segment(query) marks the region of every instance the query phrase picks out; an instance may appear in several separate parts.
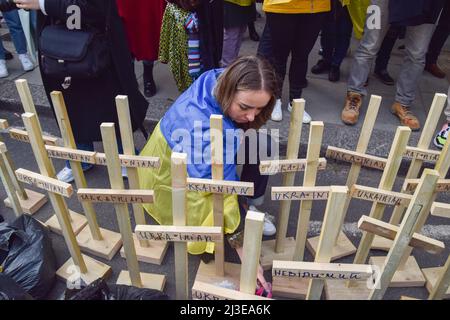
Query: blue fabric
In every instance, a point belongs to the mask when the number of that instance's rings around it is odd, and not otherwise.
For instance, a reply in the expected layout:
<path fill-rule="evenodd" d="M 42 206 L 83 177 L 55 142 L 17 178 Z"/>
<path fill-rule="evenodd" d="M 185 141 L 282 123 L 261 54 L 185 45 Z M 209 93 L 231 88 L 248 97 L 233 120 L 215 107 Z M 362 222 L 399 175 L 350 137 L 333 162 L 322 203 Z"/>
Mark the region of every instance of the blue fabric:
<path fill-rule="evenodd" d="M 9 29 L 11 37 L 13 41 L 15 47 L 18 54 L 23 54 L 27 53 L 27 45 L 25 36 L 20 20 L 19 15 L 17 10 L 13 10 L 6 12 L 2 12 L 4 18 Z M 5 49 L 0 38 L 0 59 L 5 59 Z"/>
<path fill-rule="evenodd" d="M 211 179 L 211 157 L 209 136 L 210 122 L 210 116 L 214 114 L 223 115 L 222 109 L 215 98 L 213 92 L 219 76 L 223 71 L 223 69 L 214 69 L 203 73 L 174 103 L 169 109 L 161 120 L 160 125 L 161 131 L 169 146 L 173 152 L 182 152 L 188 154 L 188 160 L 187 169 L 189 177 L 198 178 Z M 236 171 L 236 167 L 235 160 L 239 144 L 235 136 L 238 137 L 239 130 L 231 119 L 224 115 L 223 120 L 224 144 L 223 148 L 224 154 L 224 179 L 227 180 L 239 181 Z"/>

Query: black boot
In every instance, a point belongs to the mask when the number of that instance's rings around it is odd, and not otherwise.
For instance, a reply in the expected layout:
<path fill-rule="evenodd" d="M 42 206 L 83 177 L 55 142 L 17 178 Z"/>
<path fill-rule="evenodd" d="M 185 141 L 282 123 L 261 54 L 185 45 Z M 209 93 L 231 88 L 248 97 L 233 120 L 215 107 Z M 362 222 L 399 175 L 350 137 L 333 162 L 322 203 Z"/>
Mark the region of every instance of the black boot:
<path fill-rule="evenodd" d="M 251 40 L 256 41 L 256 42 L 260 40 L 260 38 L 255 28 L 254 22 L 249 22 L 248 25 L 249 36 Z"/>
<path fill-rule="evenodd" d="M 156 93 L 156 86 L 153 77 L 153 61 L 150 63 L 146 62 L 142 65 L 144 65 L 144 76 L 143 74 L 144 82 L 144 96 L 148 98 L 154 96 Z"/>
<path fill-rule="evenodd" d="M 340 80 L 340 70 L 339 66 L 337 66 L 331 65 L 329 72 L 329 81 L 334 82 L 336 82 Z"/>
<path fill-rule="evenodd" d="M 325 72 L 329 70 L 331 65 L 330 62 L 327 61 L 323 59 L 320 59 L 317 63 L 317 64 L 312 67 L 311 72 L 314 74 L 320 74 Z"/>

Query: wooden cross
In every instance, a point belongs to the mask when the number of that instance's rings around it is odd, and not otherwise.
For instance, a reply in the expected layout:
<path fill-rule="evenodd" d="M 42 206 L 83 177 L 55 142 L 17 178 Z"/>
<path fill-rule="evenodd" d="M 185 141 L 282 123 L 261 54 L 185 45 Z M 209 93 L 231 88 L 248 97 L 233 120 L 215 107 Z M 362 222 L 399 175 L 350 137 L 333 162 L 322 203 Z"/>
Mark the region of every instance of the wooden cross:
<path fill-rule="evenodd" d="M 149 288 L 162 291 L 165 285 L 166 277 L 163 275 L 144 273 L 140 273 L 133 236 L 130 218 L 128 208 L 128 203 L 140 203 L 147 201 L 152 201 L 153 190 L 124 190 L 124 184 L 121 172 L 121 163 L 119 157 L 114 123 L 103 123 L 100 127 L 105 154 L 108 173 L 112 191 L 104 190 L 105 198 L 99 198 L 99 201 L 103 201 L 114 202 L 117 219 L 123 243 L 128 270 L 120 272 L 117 282 L 117 284 L 130 285 L 141 288 Z M 141 197 L 147 196 L 146 200 Z M 115 195 L 114 199 L 111 194 Z"/>
<path fill-rule="evenodd" d="M 116 99 L 117 111 L 119 123 L 124 156 L 135 156 L 135 147 L 129 105 L 127 96 L 117 96 Z M 160 241 L 150 241 L 142 239 L 140 241 L 133 233 L 133 240 L 135 244 L 136 252 L 138 260 L 139 261 L 161 265 L 168 247 L 168 242 Z M 128 183 L 130 189 L 140 189 L 138 172 L 136 167 L 127 167 Z M 132 204 L 135 221 L 136 225 L 145 225 L 146 223 L 144 210 L 142 204 L 136 203 Z M 120 252 L 122 257 L 126 257 L 123 247 Z M 159 159 L 157 159 L 158 165 L 155 169 L 159 168 Z"/>
<path fill-rule="evenodd" d="M 212 179 L 207 179 L 187 178 L 187 190 L 193 192 L 208 192 L 213 193 L 213 204 L 214 226 L 223 228 L 224 218 L 223 219 L 224 194 L 229 194 L 246 195 L 251 196 L 254 192 L 253 183 L 244 182 L 228 181 L 223 180 L 223 136 L 222 115 L 211 115 L 210 120 L 211 161 L 212 171 Z M 222 278 L 227 280 L 231 278 L 235 279 L 239 273 L 240 268 L 238 264 L 225 263 L 224 256 L 224 245 L 223 241 L 217 241 L 214 243 L 215 257 L 215 262 L 207 264 L 201 262 L 197 272 L 197 278 L 208 277 L 214 273 L 218 278 Z"/>
<path fill-rule="evenodd" d="M 254 295 L 255 293 L 261 248 L 264 220 L 264 214 L 260 212 L 248 211 L 245 220 L 244 238 L 242 264 L 240 271 L 240 280 L 237 282 L 233 281 L 233 284 L 240 289 L 236 290 L 221 287 L 212 283 L 218 283 L 222 279 L 217 279 L 214 274 L 197 276 L 192 289 L 192 295 L 194 299 L 199 300 L 265 300 L 266 298 Z"/>
<path fill-rule="evenodd" d="M 13 183 L 13 179 L 12 179 L 6 163 L 4 155 L 7 151 L 6 145 L 2 142 L 0 142 L 0 177 L 8 197 L 9 202 L 17 218 L 22 215 L 22 209 Z"/>
<path fill-rule="evenodd" d="M 428 149 L 431 142 L 434 137 L 434 133 L 438 125 L 440 117 L 446 103 L 447 97 L 445 94 L 436 93 L 432 102 L 428 115 L 416 148 L 407 146 L 405 156 L 412 159 L 407 173 L 405 179 L 416 179 L 419 175 L 420 169 L 425 161 L 436 161 L 439 156 L 439 151 L 430 150 Z M 383 238 L 375 237 L 372 246 L 375 249 L 389 251 L 393 241 Z M 395 207 L 392 214 L 389 223 L 399 225 L 401 221 L 401 218 L 406 209 L 406 205 L 400 205 Z M 406 192 L 408 191 L 402 188 L 401 192 Z"/>
<path fill-rule="evenodd" d="M 368 107 L 357 145 L 356 150 L 352 151 L 347 150 L 330 146 L 327 147 L 326 157 L 344 161 L 352 163 L 347 179 L 346 186 L 350 189 L 357 181 L 360 175 L 361 167 L 366 167 L 384 170 L 386 163 L 386 159 L 366 154 L 367 150 L 382 99 L 380 96 L 372 95 L 370 99 Z M 341 230 L 336 237 L 331 261 L 356 253 L 356 248 L 348 238 Z M 314 256 L 317 249 L 319 236 L 308 239 L 307 247 Z M 352 198 L 348 196 L 345 203 L 344 212 L 347 213 Z M 345 213 L 340 222 L 340 230 L 343 226 L 345 221 Z"/>
<path fill-rule="evenodd" d="M 88 223 L 88 227 L 82 229 L 77 235 L 77 240 L 82 250 L 110 261 L 123 244 L 119 233 L 115 232 L 99 227 L 95 210 L 91 202 L 82 201 L 81 204 Z M 65 148 L 76 150 L 76 145 L 70 121 L 64 99 L 62 93 L 58 91 L 51 92 L 51 97 L 56 117 L 58 123 Z M 69 161 L 77 188 L 82 189 L 87 188 L 87 183 L 78 157 L 72 157 L 74 160 Z M 87 158 L 92 156 L 92 152 L 84 152 Z M 51 154 L 57 152 L 58 147 L 53 147 L 53 151 L 49 152 Z M 47 222 L 53 225 L 57 224 L 51 220 Z"/>
<path fill-rule="evenodd" d="M 47 190 L 52 205 L 54 209 L 66 243 L 70 253 L 71 257 L 64 265 L 57 270 L 57 276 L 68 281 L 76 281 L 80 278 L 88 284 L 99 278 L 106 278 L 111 272 L 111 267 L 88 256 L 81 254 L 80 248 L 77 243 L 74 232 L 71 226 L 69 212 L 63 196 L 70 197 L 73 191 L 71 185 L 57 180 L 54 167 L 47 155 L 36 115 L 29 113 L 24 113 L 22 117 L 29 136 L 31 145 L 41 174 L 37 174 L 23 169 L 16 170 L 16 174 L 19 180 L 24 182 L 33 184 L 42 189 Z"/>
<path fill-rule="evenodd" d="M 299 150 L 302 127 L 302 122 L 305 106 L 305 99 L 295 99 L 293 102 L 293 109 L 291 113 L 286 158 L 285 160 L 273 160 L 261 161 L 260 166 L 260 173 L 263 175 L 268 174 L 283 173 L 282 187 L 290 187 L 294 185 L 295 177 L 297 171 L 303 171 L 309 166 L 309 172 L 317 166 L 317 170 L 322 170 L 326 168 L 326 159 L 322 158 L 318 158 L 318 165 L 315 159 L 310 160 L 314 155 L 310 154 L 310 159 L 298 159 Z M 293 260 L 296 243 L 293 237 L 286 237 L 290 211 L 291 201 L 281 201 L 277 222 L 277 232 L 275 240 L 264 241 L 262 245 L 261 264 L 264 269 L 271 269 L 273 260 Z M 314 129 L 320 131 L 320 129 Z"/>
<path fill-rule="evenodd" d="M 15 167 L 13 162 L 5 145 L 1 156 L 3 165 L 2 165 L 5 171 L 3 172 L 5 181 L 4 183 L 7 188 L 8 198 L 4 200 L 5 206 L 12 208 L 17 216 L 19 211 L 21 215 L 23 212 L 32 215 L 38 211 L 47 201 L 47 199 L 44 195 L 31 190 L 25 189 L 17 179 L 14 173 L 15 171 Z M 5 130 L 9 128 L 8 122 L 4 119 L 0 119 L 0 129 Z M 10 186 L 6 186 L 6 180 L 9 180 Z M 0 143 L 2 140 L 0 136 Z M 20 210 L 16 209 L 20 208 Z"/>

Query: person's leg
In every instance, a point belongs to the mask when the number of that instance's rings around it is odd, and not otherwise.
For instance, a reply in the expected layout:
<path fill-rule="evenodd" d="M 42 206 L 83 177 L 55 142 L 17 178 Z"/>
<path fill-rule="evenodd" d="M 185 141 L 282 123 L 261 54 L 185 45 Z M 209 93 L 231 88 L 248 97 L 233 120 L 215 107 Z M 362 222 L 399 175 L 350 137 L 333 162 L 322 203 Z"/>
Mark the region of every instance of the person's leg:
<path fill-rule="evenodd" d="M 274 64 L 274 59 L 272 49 L 272 42 L 270 34 L 270 30 L 267 21 L 266 21 L 259 43 L 257 51 L 257 55 L 262 57 L 269 61 L 273 66 Z"/>
<path fill-rule="evenodd" d="M 147 97 L 151 97 L 155 95 L 156 93 L 156 86 L 154 81 L 153 74 L 154 61 L 143 61 L 143 67 L 144 73 L 143 71 L 144 91 L 144 95 Z"/>
<path fill-rule="evenodd" d="M 375 63 L 375 72 L 383 70 L 386 70 L 388 65 L 392 50 L 398 38 L 400 33 L 401 27 L 394 26 L 390 26 L 384 38 L 380 48 L 377 54 L 377 57 Z"/>
<path fill-rule="evenodd" d="M 25 36 L 20 20 L 19 15 L 17 10 L 11 10 L 13 11 L 3 12 L 4 17 L 10 31 L 10 34 L 15 47 L 18 54 L 27 54 L 27 45 Z"/>
<path fill-rule="evenodd" d="M 238 57 L 242 41 L 242 37 L 245 31 L 247 26 L 246 25 L 242 26 L 229 28 L 225 28 L 224 31 L 223 46 L 222 59 L 221 63 L 223 67 L 227 67 L 229 65 Z"/>
<path fill-rule="evenodd" d="M 397 91 L 393 108 L 393 112 L 399 117 L 402 124 L 409 126 L 412 130 L 416 130 L 420 129 L 420 125 L 418 119 L 410 113 L 408 109 L 412 104 L 414 100 L 418 82 L 423 72 L 425 65 L 425 58 L 428 47 L 434 28 L 434 24 L 421 24 L 423 25 L 408 27 L 405 37 L 405 58 L 397 82 Z"/>

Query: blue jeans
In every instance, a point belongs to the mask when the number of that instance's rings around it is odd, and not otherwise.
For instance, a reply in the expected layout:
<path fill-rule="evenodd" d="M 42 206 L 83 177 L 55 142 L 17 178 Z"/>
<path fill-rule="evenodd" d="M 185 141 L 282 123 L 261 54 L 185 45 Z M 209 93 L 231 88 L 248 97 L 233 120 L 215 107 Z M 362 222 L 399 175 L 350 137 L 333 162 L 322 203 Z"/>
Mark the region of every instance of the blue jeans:
<path fill-rule="evenodd" d="M 17 52 L 19 54 L 23 54 L 27 53 L 27 45 L 25 36 L 20 20 L 19 15 L 17 10 L 12 10 L 14 11 L 2 12 L 2 13 L 10 31 L 10 34 Z M 1 40 L 0 41 L 0 59 L 5 59 L 5 50 Z"/>

